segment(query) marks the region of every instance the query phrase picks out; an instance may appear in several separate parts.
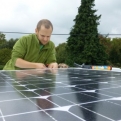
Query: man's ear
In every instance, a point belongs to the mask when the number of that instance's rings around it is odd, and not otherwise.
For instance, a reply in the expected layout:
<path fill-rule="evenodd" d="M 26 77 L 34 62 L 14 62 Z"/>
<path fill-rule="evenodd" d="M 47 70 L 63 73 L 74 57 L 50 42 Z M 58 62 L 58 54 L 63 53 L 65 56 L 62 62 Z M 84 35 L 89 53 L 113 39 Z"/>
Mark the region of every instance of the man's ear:
<path fill-rule="evenodd" d="M 38 32 L 37 27 L 35 30 L 36 35 Z"/>

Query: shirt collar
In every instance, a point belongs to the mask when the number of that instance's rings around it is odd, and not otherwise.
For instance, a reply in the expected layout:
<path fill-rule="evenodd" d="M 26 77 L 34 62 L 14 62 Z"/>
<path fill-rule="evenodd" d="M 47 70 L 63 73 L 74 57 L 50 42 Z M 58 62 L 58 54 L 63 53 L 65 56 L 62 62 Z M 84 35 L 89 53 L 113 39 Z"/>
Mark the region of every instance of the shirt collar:
<path fill-rule="evenodd" d="M 38 39 L 36 34 L 34 34 L 36 42 L 38 43 L 36 44 L 40 46 L 38 47 L 42 46 L 42 42 L 41 44 Z M 49 49 L 50 47 L 50 41 L 45 45 L 44 45 L 43 49 Z"/>

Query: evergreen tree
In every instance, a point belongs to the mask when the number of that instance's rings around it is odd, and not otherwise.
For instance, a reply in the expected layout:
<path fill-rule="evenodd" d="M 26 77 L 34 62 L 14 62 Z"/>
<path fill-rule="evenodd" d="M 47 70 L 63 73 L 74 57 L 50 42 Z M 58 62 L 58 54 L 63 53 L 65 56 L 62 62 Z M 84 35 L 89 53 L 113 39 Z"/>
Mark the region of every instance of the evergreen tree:
<path fill-rule="evenodd" d="M 70 36 L 67 41 L 67 45 L 66 48 L 68 54 L 67 54 L 68 56 L 65 62 L 71 66 L 73 66 L 74 61 L 75 62 L 79 64 L 85 63 L 86 64 L 100 65 L 108 63 L 107 62 L 107 56 L 104 48 L 103 45 L 100 44 L 99 39 L 97 27 L 99 24 L 99 22 L 98 22 L 101 16 L 102 15 L 97 16 L 95 13 L 98 11 L 93 9 L 94 5 L 95 7 L 94 1 L 95 0 L 83 0 L 81 1 L 81 5 L 78 9 L 78 13 L 75 18 L 74 20 L 75 24 L 70 32 Z"/>

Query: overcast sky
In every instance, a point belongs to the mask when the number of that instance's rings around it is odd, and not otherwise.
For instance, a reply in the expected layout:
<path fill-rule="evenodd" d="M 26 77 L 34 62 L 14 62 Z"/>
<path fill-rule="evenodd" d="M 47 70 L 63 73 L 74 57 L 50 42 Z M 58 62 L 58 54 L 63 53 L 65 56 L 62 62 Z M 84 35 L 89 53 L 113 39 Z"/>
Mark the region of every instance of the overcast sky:
<path fill-rule="evenodd" d="M 46 18 L 50 20 L 53 24 L 54 28 L 53 34 L 69 34 L 71 28 L 74 24 L 73 20 L 78 13 L 78 8 L 81 4 L 81 0 L 0 0 L 0 31 L 9 32 L 17 32 L 34 33 L 37 22 L 41 19 Z M 98 32 L 102 34 L 121 34 L 121 0 L 95 0 L 95 5 L 94 9 L 97 9 L 97 15 L 102 15 L 100 20 L 100 24 L 98 27 Z M 66 42 L 68 35 L 53 35 L 52 34 L 51 39 L 55 44 L 56 46 L 61 43 Z M 19 34 L 9 34 L 5 33 L 7 39 L 14 38 L 18 38 L 24 35 Z"/>

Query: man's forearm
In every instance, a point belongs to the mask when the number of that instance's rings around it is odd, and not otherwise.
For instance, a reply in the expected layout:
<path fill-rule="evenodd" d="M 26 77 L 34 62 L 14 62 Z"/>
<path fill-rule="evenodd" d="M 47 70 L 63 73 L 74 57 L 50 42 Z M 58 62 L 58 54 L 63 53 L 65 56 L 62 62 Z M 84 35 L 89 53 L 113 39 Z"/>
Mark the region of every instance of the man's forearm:
<path fill-rule="evenodd" d="M 36 64 L 35 63 L 26 61 L 20 58 L 19 57 L 16 61 L 15 66 L 21 68 L 36 68 Z"/>

